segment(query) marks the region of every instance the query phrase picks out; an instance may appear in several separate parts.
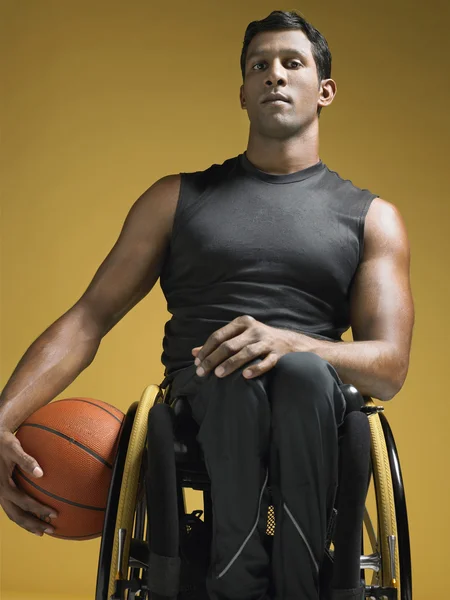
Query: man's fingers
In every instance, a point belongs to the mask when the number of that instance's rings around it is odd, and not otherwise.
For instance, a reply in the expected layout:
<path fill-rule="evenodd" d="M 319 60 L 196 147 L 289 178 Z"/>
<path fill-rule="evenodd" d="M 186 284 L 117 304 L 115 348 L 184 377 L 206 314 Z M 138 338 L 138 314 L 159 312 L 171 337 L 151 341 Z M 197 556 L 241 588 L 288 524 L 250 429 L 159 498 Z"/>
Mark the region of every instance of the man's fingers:
<path fill-rule="evenodd" d="M 24 472 L 29 474 L 36 478 L 39 478 L 43 476 L 43 470 L 35 459 L 23 451 L 22 446 L 20 446 L 20 449 L 16 449 L 15 453 L 17 457 L 16 462 Z"/>
<path fill-rule="evenodd" d="M 48 506 L 42 504 L 18 488 L 12 488 L 6 493 L 4 495 L 8 501 L 10 501 L 24 511 L 34 514 L 40 519 L 44 521 L 49 522 L 52 518 L 56 518 L 58 514 L 56 510 Z"/>
<path fill-rule="evenodd" d="M 270 352 L 262 359 L 260 354 L 250 361 L 245 354 L 235 356 L 233 361 L 228 360 L 223 363 L 219 367 L 214 370 L 215 375 L 221 378 L 225 377 L 238 369 L 242 369 L 242 375 L 247 379 L 256 377 L 271 370 L 277 363 L 280 357 L 277 352 Z M 218 371 L 219 368 L 224 368 L 223 372 Z"/>
<path fill-rule="evenodd" d="M 10 431 L 0 429 L 1 450 L 0 459 L 0 504 L 10 520 L 32 533 L 42 536 L 45 531 L 53 533 L 54 529 L 51 525 L 51 519 L 58 516 L 57 511 L 42 504 L 21 490 L 13 479 L 13 475 L 16 465 L 26 475 L 30 477 L 42 477 L 43 473 L 37 461 L 25 452 L 16 436 Z"/>
<path fill-rule="evenodd" d="M 215 351 L 227 341 L 237 337 L 246 332 L 256 321 L 254 318 L 248 315 L 243 315 L 238 317 L 223 327 L 212 333 L 206 341 L 197 355 L 197 356 L 203 364 L 206 357 Z"/>
<path fill-rule="evenodd" d="M 229 340 L 224 341 L 218 348 L 213 351 L 202 360 L 197 370 L 197 375 L 201 376 L 214 370 L 220 366 L 225 368 L 225 375 L 254 358 L 267 348 L 264 341 L 249 343 L 248 332 L 244 331 L 243 333 Z M 203 368 L 203 373 L 198 370 Z"/>
<path fill-rule="evenodd" d="M 24 472 L 36 477 L 42 477 L 43 473 L 42 469 L 36 460 L 25 452 L 18 438 L 11 433 L 7 433 L 8 437 L 5 445 L 9 450 L 8 457 L 13 464 L 17 464 Z"/>
<path fill-rule="evenodd" d="M 256 362 L 254 361 L 261 361 L 261 357 L 267 355 L 267 347 L 264 341 L 260 341 L 246 346 L 239 352 L 230 356 L 226 361 L 216 360 L 217 367 L 213 367 L 215 375 L 219 377 L 226 377 L 226 376 L 242 367 L 253 368 L 250 366 Z"/>
<path fill-rule="evenodd" d="M 280 357 L 276 352 L 270 352 L 264 359 L 259 361 L 253 361 L 249 364 L 245 366 L 247 367 L 243 370 L 243 376 L 247 379 L 254 378 L 267 372 L 274 368 L 278 361 Z M 250 371 L 250 373 L 247 372 Z"/>
<path fill-rule="evenodd" d="M 53 533 L 54 529 L 50 523 L 50 518 L 47 522 L 37 517 L 39 511 L 33 515 L 32 513 L 23 509 L 12 501 L 4 497 L 3 496 L 1 504 L 6 514 L 10 520 L 31 533 L 41 536 L 45 533 Z M 48 509 L 44 512 L 48 513 Z"/>

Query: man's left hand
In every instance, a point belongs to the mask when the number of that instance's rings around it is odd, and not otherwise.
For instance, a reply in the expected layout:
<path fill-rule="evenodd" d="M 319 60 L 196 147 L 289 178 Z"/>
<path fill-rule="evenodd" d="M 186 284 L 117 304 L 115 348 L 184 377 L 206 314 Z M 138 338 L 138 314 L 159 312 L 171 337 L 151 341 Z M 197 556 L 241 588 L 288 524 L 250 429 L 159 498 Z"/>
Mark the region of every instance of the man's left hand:
<path fill-rule="evenodd" d="M 197 347 L 192 350 L 192 354 L 196 357 L 197 375 L 202 376 L 214 370 L 217 377 L 225 377 L 243 365 L 259 357 L 265 357 L 262 361 L 243 371 L 243 375 L 247 378 L 258 376 L 272 369 L 283 355 L 295 351 L 311 351 L 313 339 L 287 330 L 279 329 L 266 325 L 247 315 L 242 315 L 211 334 L 203 346 Z M 304 339 L 304 350 L 299 345 L 299 339 Z M 293 347 L 293 336 L 296 336 L 296 348 Z"/>

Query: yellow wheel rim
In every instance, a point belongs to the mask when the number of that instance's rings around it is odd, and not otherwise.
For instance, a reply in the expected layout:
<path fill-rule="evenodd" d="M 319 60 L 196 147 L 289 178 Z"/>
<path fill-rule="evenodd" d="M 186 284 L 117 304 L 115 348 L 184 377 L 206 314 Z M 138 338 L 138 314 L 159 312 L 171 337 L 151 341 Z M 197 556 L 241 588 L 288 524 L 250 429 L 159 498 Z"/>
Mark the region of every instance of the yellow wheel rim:
<path fill-rule="evenodd" d="M 391 472 L 384 434 L 379 415 L 375 413 L 368 416 L 371 435 L 371 450 L 378 519 L 378 548 L 381 553 L 382 560 L 381 571 L 381 585 L 386 586 L 392 586 L 398 588 L 398 598 L 401 598 L 400 587 L 400 575 L 397 526 Z M 390 557 L 388 539 L 390 535 L 395 536 L 396 542 L 394 559 L 395 563 L 396 579 L 391 579 Z M 368 401 L 366 405 L 375 407 L 374 401 Z"/>

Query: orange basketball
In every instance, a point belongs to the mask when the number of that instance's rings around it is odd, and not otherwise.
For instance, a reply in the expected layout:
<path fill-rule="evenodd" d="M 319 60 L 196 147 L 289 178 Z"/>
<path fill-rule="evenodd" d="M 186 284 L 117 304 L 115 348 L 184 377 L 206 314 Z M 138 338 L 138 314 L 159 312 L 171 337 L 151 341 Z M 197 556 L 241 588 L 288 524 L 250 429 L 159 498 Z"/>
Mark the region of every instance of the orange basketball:
<path fill-rule="evenodd" d="M 60 515 L 50 521 L 55 530 L 53 537 L 77 540 L 86 540 L 101 536 L 113 466 L 117 450 L 120 430 L 124 417 L 121 411 L 107 403 L 89 398 L 68 398 L 52 402 L 36 411 L 21 425 L 16 434 L 25 452 L 37 460 L 44 473 L 43 477 L 35 478 L 16 467 L 13 478 L 17 486 L 40 502 L 55 509 Z"/>

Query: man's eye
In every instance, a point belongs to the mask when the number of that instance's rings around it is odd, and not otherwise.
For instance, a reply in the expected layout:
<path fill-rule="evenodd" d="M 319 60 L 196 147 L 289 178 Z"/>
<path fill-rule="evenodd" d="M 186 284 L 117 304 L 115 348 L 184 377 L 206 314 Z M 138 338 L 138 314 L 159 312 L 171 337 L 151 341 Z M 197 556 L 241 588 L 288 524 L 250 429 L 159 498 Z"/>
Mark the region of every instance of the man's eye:
<path fill-rule="evenodd" d="M 299 61 L 293 60 L 288 62 L 291 64 L 295 64 L 299 66 L 301 66 L 301 63 Z M 253 67 L 254 70 L 256 66 L 262 65 L 266 63 L 263 62 L 262 62 L 255 64 Z M 261 69 L 257 69 L 255 70 L 259 70 Z"/>

